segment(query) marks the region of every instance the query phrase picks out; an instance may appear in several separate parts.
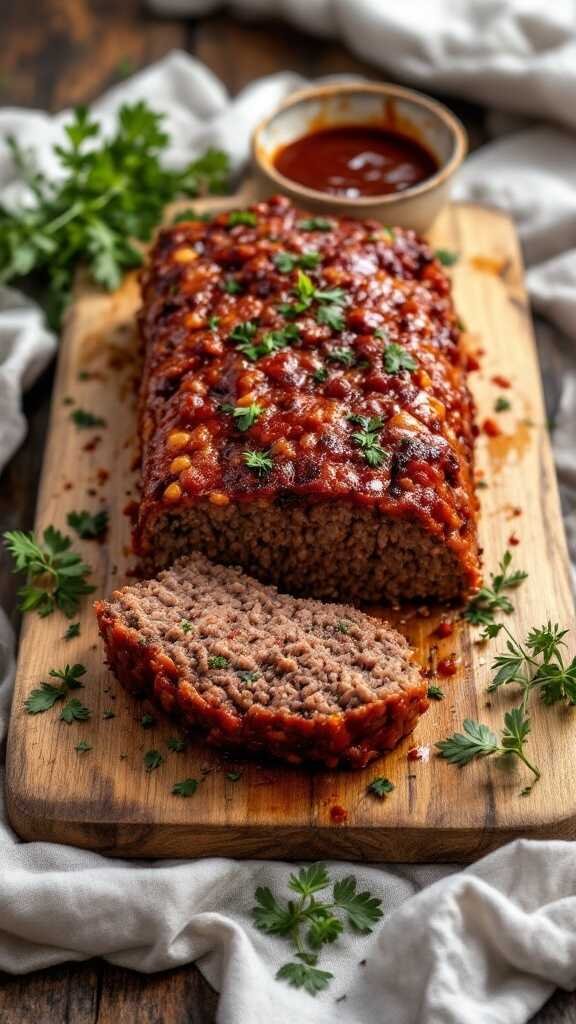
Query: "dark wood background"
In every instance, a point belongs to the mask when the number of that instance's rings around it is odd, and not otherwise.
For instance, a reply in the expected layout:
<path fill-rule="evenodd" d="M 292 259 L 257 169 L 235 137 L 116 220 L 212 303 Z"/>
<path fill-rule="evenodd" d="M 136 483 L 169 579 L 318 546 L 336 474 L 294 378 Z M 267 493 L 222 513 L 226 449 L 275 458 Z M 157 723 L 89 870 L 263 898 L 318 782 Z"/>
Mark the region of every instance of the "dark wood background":
<path fill-rule="evenodd" d="M 234 94 L 256 77 L 289 68 L 309 78 L 334 73 L 358 73 L 377 78 L 382 74 L 359 61 L 337 43 L 317 40 L 275 21 L 243 23 L 224 13 L 198 20 L 160 19 L 149 14 L 138 0 L 0 0 L 0 103 L 56 110 L 77 103 L 90 102 L 106 88 L 178 46 L 204 61 Z M 21 977 L 0 974 L 0 1024 L 43 1024 L 48 1021 L 82 1024 L 214 1024 L 218 997 L 193 965 L 147 977 L 93 959 L 83 964 L 64 965 Z M 28 437 L 0 480 L 0 530 L 32 528 L 54 370 L 49 369 L 24 399 L 29 425 Z M 576 996 L 558 992 L 535 1018 L 533 1024 L 576 1024 Z M 4 552 L 0 556 L 0 600 L 18 628 L 16 605 L 16 579 L 8 573 L 8 561 Z M 483 112 L 472 104 L 449 102 L 467 125 L 473 147 L 485 139 Z"/>

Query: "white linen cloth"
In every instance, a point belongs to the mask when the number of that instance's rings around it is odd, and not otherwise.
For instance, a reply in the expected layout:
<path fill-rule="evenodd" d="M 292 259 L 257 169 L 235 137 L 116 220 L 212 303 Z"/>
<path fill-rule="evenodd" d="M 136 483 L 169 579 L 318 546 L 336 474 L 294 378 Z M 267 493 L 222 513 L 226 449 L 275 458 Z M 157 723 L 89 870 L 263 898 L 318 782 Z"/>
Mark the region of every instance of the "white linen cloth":
<path fill-rule="evenodd" d="M 370 937 L 343 937 L 323 953 L 321 966 L 336 974 L 330 989 L 314 998 L 274 980 L 276 968 L 290 958 L 288 944 L 254 930 L 249 913 L 256 885 L 267 885 L 284 897 L 291 865 L 220 860 L 129 863 L 54 844 L 19 844 L 0 810 L 0 969 L 20 973 L 64 961 L 99 955 L 116 964 L 151 972 L 194 960 L 221 994 L 217 1020 L 225 1024 L 398 1024 L 524 1024 L 557 985 L 576 988 L 576 848 L 565 842 L 516 842 L 464 871 L 444 866 L 330 866 L 335 878 L 354 871 L 360 883 L 382 898 L 387 917 Z M 458 180 L 457 195 L 508 209 L 518 225 L 529 269 L 528 282 L 534 311 L 548 321 L 538 333 L 546 371 L 551 368 L 557 404 L 554 445 L 573 557 L 576 553 L 576 117 L 576 10 L 572 0 L 541 4 L 539 0 L 411 0 L 401 5 L 369 0 L 237 0 L 240 13 L 277 13 L 320 35 L 339 34 L 355 52 L 382 68 L 384 76 L 474 99 L 493 109 L 494 140 L 469 158 Z M 120 103 L 142 97 L 164 112 L 173 141 L 169 161 L 183 162 L 210 143 L 228 149 L 238 170 L 246 159 L 250 129 L 279 99 L 302 81 L 289 71 L 253 84 L 232 102 L 211 72 L 184 53 L 176 53 L 105 94 L 93 108 L 108 128 Z M 0 469 L 23 438 L 24 424 L 19 410 L 20 396 L 50 358 L 55 346 L 35 307 L 6 290 L 0 295 Z M 38 147 L 42 167 L 54 174 L 51 146 L 59 137 L 65 115 L 52 117 L 37 111 L 0 109 L 0 135 L 11 130 L 23 144 Z M 5 726 L 13 666 L 11 636 L 4 617 L 0 623 L 0 737 Z M 10 203 L 23 194 L 5 151 L 0 148 L 0 201 Z M 210 0 L 153 0 L 157 11 L 199 14 L 219 6 Z"/>

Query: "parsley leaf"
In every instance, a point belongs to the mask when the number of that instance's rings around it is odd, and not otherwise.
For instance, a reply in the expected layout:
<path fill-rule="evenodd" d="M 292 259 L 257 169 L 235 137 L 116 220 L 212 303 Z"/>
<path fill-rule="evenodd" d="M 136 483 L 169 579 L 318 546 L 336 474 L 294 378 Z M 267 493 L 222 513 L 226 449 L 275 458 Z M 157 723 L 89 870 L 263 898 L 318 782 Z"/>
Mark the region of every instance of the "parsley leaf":
<path fill-rule="evenodd" d="M 437 260 L 444 266 L 449 267 L 457 263 L 459 259 L 459 255 L 454 251 L 446 249 L 437 249 L 434 254 Z"/>
<path fill-rule="evenodd" d="M 228 669 L 230 664 L 228 659 L 222 656 L 212 656 L 208 658 L 208 667 L 211 669 Z"/>
<path fill-rule="evenodd" d="M 188 634 L 193 631 L 193 625 L 190 621 L 186 619 L 182 619 L 180 623 L 180 627 L 182 631 L 186 634 Z"/>
<path fill-rule="evenodd" d="M 494 406 L 494 411 L 498 413 L 510 410 L 512 406 L 508 398 L 502 395 L 495 400 Z"/>
<path fill-rule="evenodd" d="M 439 686 L 435 685 L 430 685 L 427 690 L 427 697 L 430 699 L 439 701 L 444 699 L 445 697 L 444 691 Z"/>
<path fill-rule="evenodd" d="M 38 543 L 33 534 L 20 531 L 13 531 L 3 534 L 6 545 L 15 562 L 14 572 L 28 572 L 28 583 L 19 590 L 19 608 L 23 613 L 35 609 L 42 618 L 49 615 L 58 607 L 69 619 L 77 612 L 81 597 L 94 591 L 94 587 L 86 583 L 86 577 L 91 571 L 78 555 L 70 550 L 71 540 L 50 525 L 43 533 L 43 543 Z"/>
<path fill-rule="evenodd" d="M 251 226 L 255 226 L 257 223 L 257 217 L 254 212 L 247 210 L 241 210 L 237 211 L 231 211 L 228 216 L 228 226 L 232 227 L 240 225 Z"/>
<path fill-rule="evenodd" d="M 86 740 L 82 740 L 73 748 L 79 753 L 85 753 L 91 751 L 92 747 Z"/>
<path fill-rule="evenodd" d="M 80 622 L 72 623 L 67 627 L 63 639 L 67 641 L 80 635 Z"/>
<path fill-rule="evenodd" d="M 245 465 L 259 476 L 263 477 L 273 469 L 274 464 L 269 452 L 267 452 L 252 450 L 254 451 L 244 451 L 242 455 Z"/>
<path fill-rule="evenodd" d="M 221 282 L 221 286 L 224 292 L 232 295 L 236 294 L 240 294 L 243 290 L 243 286 L 239 281 L 234 278 L 229 278 Z"/>
<path fill-rule="evenodd" d="M 146 772 L 150 773 L 158 768 L 163 763 L 164 759 L 160 752 L 154 748 L 145 753 L 143 760 Z"/>
<path fill-rule="evenodd" d="M 143 729 L 150 729 L 156 724 L 156 720 L 154 716 L 150 714 L 146 713 L 142 715 L 140 720 L 140 724 Z"/>
<path fill-rule="evenodd" d="M 327 358 L 331 361 L 340 363 L 347 367 L 353 366 L 356 360 L 355 352 L 351 349 L 347 348 L 334 348 L 327 354 Z"/>
<path fill-rule="evenodd" d="M 179 737 L 170 737 L 167 741 L 167 746 L 170 751 L 179 753 L 184 751 L 186 748 L 186 741 Z"/>
<path fill-rule="evenodd" d="M 344 911 L 346 924 L 355 930 L 369 932 L 382 915 L 381 901 L 367 892 L 357 892 L 357 880 L 351 875 L 333 884 L 331 899 L 319 900 L 317 895 L 330 887 L 331 881 L 325 864 L 312 864 L 291 875 L 288 885 L 297 898 L 280 903 L 268 887 L 259 887 L 255 892 L 256 905 L 251 909 L 255 926 L 268 934 L 282 936 L 292 942 L 297 962 L 288 962 L 278 972 L 276 977 L 296 987 L 303 988 L 312 995 L 328 985 L 333 975 L 316 968 L 322 946 L 336 942 L 344 929 L 344 922 L 336 911 Z"/>
<path fill-rule="evenodd" d="M 376 777 L 367 785 L 367 791 L 381 799 L 385 797 L 395 789 L 394 785 L 390 780 L 385 777 Z"/>
<path fill-rule="evenodd" d="M 255 403 L 253 403 L 248 406 L 238 406 L 233 408 L 232 415 L 236 425 L 240 431 L 246 431 L 251 428 L 264 411 L 263 407 Z"/>
<path fill-rule="evenodd" d="M 67 517 L 67 523 L 76 531 L 80 538 L 85 539 L 96 539 L 100 537 L 107 531 L 108 525 L 108 514 L 107 510 L 103 509 L 92 514 L 85 510 L 80 512 L 74 511 L 70 512 Z"/>
<path fill-rule="evenodd" d="M 388 454 L 386 450 L 379 444 L 378 437 L 380 432 L 384 425 L 382 418 L 377 416 L 369 418 L 360 416 L 354 416 L 348 417 L 351 421 L 360 425 L 362 429 L 352 433 L 352 438 L 357 446 L 359 447 L 366 462 L 373 468 L 377 468 L 383 464 Z"/>
<path fill-rule="evenodd" d="M 63 699 L 66 693 L 65 689 L 61 687 L 55 686 L 46 682 L 42 682 L 40 688 L 32 690 L 26 699 L 24 705 L 28 713 L 32 715 L 45 712 L 53 707 L 56 702 Z"/>
<path fill-rule="evenodd" d="M 71 419 L 79 429 L 86 429 L 100 427 L 104 427 L 107 425 L 104 419 L 78 407 L 69 414 Z"/>
<path fill-rule="evenodd" d="M 61 679 L 64 685 L 69 689 L 76 689 L 81 688 L 83 684 L 79 681 L 82 676 L 86 674 L 86 669 L 84 665 L 80 663 L 76 663 L 72 665 L 66 664 L 65 669 L 51 669 L 49 673 L 50 677 Z"/>
<path fill-rule="evenodd" d="M 276 267 L 282 273 L 291 273 L 295 268 L 310 269 L 315 269 L 321 261 L 321 257 L 320 253 L 313 251 L 308 251 L 300 254 L 281 251 L 275 254 L 273 258 Z"/>
<path fill-rule="evenodd" d="M 63 707 L 60 714 L 60 719 L 70 725 L 75 721 L 84 721 L 90 718 L 91 711 L 76 698 L 71 698 Z"/>
<path fill-rule="evenodd" d="M 487 756 L 499 750 L 498 737 L 487 726 L 470 719 L 465 719 L 463 723 L 464 733 L 455 733 L 446 740 L 439 741 L 436 745 L 440 751 L 442 756 L 451 763 L 463 766 L 478 757 Z"/>
<path fill-rule="evenodd" d="M 338 305 L 331 304 L 320 307 L 316 316 L 316 320 L 320 324 L 326 325 L 336 332 L 340 332 L 344 330 L 345 326 L 345 320 L 342 311 Z"/>
<path fill-rule="evenodd" d="M 411 372 L 417 369 L 417 361 L 401 346 L 394 343 L 386 344 L 383 355 L 384 368 L 388 374 L 396 374 L 404 370 Z"/>
<path fill-rule="evenodd" d="M 297 228 L 302 231 L 328 231 L 332 230 L 334 226 L 334 222 L 330 219 L 319 217 L 311 217 L 297 221 Z"/>
<path fill-rule="evenodd" d="M 503 591 L 517 587 L 529 576 L 526 572 L 518 570 L 511 573 L 508 572 L 512 559 L 512 554 L 508 549 L 499 564 L 499 572 L 491 575 L 491 581 L 490 586 L 483 586 L 469 602 L 464 612 L 464 618 L 472 624 L 477 625 L 481 624 L 486 626 L 494 623 L 494 616 L 496 611 L 500 610 L 509 615 L 513 610 L 513 606 L 510 600 Z"/>
<path fill-rule="evenodd" d="M 191 797 L 196 791 L 199 784 L 197 780 L 193 778 L 188 778 L 175 783 L 172 788 L 171 794 L 182 797 Z"/>
<path fill-rule="evenodd" d="M 236 674 L 240 681 L 247 685 L 251 685 L 255 682 L 260 678 L 260 674 L 256 671 L 244 670 L 236 670 Z"/>

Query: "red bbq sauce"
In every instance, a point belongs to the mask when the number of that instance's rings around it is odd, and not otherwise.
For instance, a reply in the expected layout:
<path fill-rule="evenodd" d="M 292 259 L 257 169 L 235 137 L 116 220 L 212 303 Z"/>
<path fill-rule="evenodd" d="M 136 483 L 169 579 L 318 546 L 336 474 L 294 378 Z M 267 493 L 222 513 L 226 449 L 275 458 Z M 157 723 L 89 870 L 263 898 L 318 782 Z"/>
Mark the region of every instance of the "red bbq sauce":
<path fill-rule="evenodd" d="M 320 130 L 304 136 L 281 148 L 273 159 L 276 169 L 287 178 L 314 190 L 348 198 L 381 195 L 403 191 L 429 178 L 437 172 L 439 166 L 431 153 L 416 141 L 404 135 L 377 126 L 361 125 L 344 125 L 339 127 Z"/>

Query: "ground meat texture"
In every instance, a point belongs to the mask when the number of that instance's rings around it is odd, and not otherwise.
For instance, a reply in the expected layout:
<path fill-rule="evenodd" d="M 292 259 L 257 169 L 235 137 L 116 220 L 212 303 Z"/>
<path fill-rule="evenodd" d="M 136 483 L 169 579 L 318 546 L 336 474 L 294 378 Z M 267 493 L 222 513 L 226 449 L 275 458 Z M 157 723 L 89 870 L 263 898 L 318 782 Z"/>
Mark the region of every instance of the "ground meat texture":
<path fill-rule="evenodd" d="M 215 565 L 199 553 L 180 559 L 156 578 L 115 591 L 110 600 L 96 602 L 96 611 L 109 665 L 127 690 L 155 701 L 185 727 L 202 729 L 209 743 L 228 749 L 267 754 L 295 763 L 314 760 L 329 766 L 362 767 L 409 733 L 428 704 L 425 683 L 406 640 L 388 625 L 347 605 L 327 604 L 285 595 L 249 577 L 239 569 Z"/>
<path fill-rule="evenodd" d="M 260 579 L 311 596 L 378 601 L 464 597 L 480 582 L 476 529 L 477 504 L 473 486 L 473 409 L 448 278 L 426 243 L 409 231 L 387 229 L 375 222 L 331 218 L 314 220 L 279 196 L 239 213 L 222 213 L 209 222 L 186 220 L 160 232 L 143 277 L 140 326 L 146 358 L 141 392 L 142 494 L 134 536 L 136 550 L 150 567 L 161 568 L 186 551 L 199 550 L 227 564 L 240 564 Z"/>

